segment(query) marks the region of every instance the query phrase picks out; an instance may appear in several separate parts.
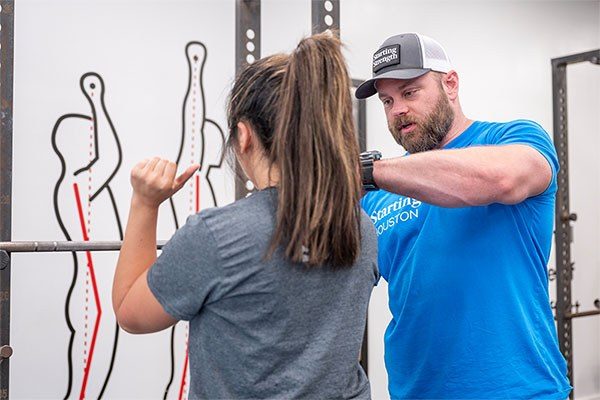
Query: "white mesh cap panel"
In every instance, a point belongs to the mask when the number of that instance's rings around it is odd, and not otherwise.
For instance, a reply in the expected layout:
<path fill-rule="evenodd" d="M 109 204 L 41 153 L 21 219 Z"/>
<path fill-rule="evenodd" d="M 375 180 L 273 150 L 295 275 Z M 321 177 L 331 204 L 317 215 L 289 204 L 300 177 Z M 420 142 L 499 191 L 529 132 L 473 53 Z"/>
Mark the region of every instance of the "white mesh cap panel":
<path fill-rule="evenodd" d="M 448 55 L 440 44 L 432 38 L 419 34 L 417 34 L 420 41 L 423 58 L 423 67 L 428 68 L 434 71 L 443 72 L 449 72 L 452 68 Z"/>

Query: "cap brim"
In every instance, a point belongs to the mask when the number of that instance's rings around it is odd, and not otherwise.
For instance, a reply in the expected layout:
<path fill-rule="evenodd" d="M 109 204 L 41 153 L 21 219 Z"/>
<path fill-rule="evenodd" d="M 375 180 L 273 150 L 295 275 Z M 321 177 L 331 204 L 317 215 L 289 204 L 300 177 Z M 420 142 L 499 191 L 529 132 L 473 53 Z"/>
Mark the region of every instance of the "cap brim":
<path fill-rule="evenodd" d="M 411 79 L 416 78 L 430 71 L 430 69 L 398 69 L 383 73 L 371 79 L 364 82 L 357 88 L 355 93 L 355 97 L 359 99 L 364 99 L 369 97 L 377 93 L 375 86 L 375 82 L 380 79 Z"/>

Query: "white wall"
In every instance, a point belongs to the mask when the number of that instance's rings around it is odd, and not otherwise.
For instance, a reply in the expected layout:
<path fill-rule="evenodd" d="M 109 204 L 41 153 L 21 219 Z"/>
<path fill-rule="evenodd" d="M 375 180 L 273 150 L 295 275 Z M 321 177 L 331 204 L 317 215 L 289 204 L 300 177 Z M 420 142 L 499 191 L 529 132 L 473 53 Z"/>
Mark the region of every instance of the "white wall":
<path fill-rule="evenodd" d="M 205 95 L 206 117 L 215 121 L 226 131 L 224 103 L 234 74 L 235 3 L 216 0 L 123 1 L 17 0 L 15 8 L 13 208 L 13 240 L 64 240 L 53 211 L 53 190 L 59 176 L 60 164 L 50 140 L 54 125 L 60 116 L 69 113 L 91 115 L 92 110 L 79 85 L 80 76 L 92 70 L 104 78 L 106 107 L 122 145 L 122 166 L 111 183 L 122 223 L 126 222 L 130 197 L 129 172 L 137 161 L 156 155 L 174 160 L 177 156 L 181 137 L 183 100 L 189 83 L 188 60 L 184 49 L 189 41 L 201 41 L 207 48 L 202 82 Z M 73 274 L 73 261 L 70 254 L 21 254 L 13 256 L 11 341 L 15 351 L 11 361 L 11 399 L 63 398 L 67 389 L 67 346 L 69 335 L 64 314 L 67 293 Z M 169 331 L 143 336 L 133 336 L 121 330 L 113 373 L 103 398 L 162 398 L 170 374 Z M 117 253 L 92 254 L 102 311 L 98 337 L 85 392 L 87 398 L 97 398 L 107 372 L 112 348 L 115 322 L 110 293 Z M 90 279 L 86 279 L 86 256 L 80 252 L 78 277 L 69 309 L 72 323 L 77 332 L 73 353 L 73 383 L 70 398 L 78 397 L 83 387 L 83 362 L 91 352 L 92 323 L 97 315 Z M 60 128 L 64 155 L 89 163 L 88 150 L 94 144 L 89 140 L 91 124 L 70 117 Z M 91 214 L 87 222 L 92 240 L 119 240 L 114 215 L 104 192 L 89 207 Z M 176 332 L 175 379 L 168 398 L 177 398 L 184 370 L 185 324 L 179 323 Z M 175 229 L 169 208 L 162 207 L 159 217 L 159 238 L 168 239 Z M 220 206 L 234 200 L 232 185 L 218 184 L 216 190 Z M 99 147 L 111 140 L 101 110 L 97 108 Z M 73 223 L 76 213 L 70 181 L 62 204 L 67 204 L 69 220 Z M 218 137 L 205 135 L 206 161 L 220 153 L 220 147 L 209 141 Z M 187 129 L 200 126 L 200 111 L 193 115 L 186 110 Z M 96 164 L 88 176 L 97 184 L 101 170 Z M 100 151 L 100 161 L 115 156 L 116 151 Z M 186 203 L 189 192 L 186 187 L 176 197 Z M 73 240 L 81 240 L 81 230 L 71 231 Z M 182 224 L 188 211 L 184 203 L 184 211 L 177 213 Z M 199 110 L 202 100 L 197 90 L 194 98 Z M 209 196 L 204 190 L 200 202 L 204 205 Z M 87 197 L 81 192 L 85 210 Z M 198 128 L 193 132 L 198 145 Z M 82 192 L 88 186 L 79 181 Z M 72 172 L 65 179 L 74 179 Z"/>
<path fill-rule="evenodd" d="M 538 122 L 552 135 L 551 58 L 600 48 L 600 1 L 410 1 L 378 0 L 373 1 L 343 0 L 341 11 L 341 33 L 348 47 L 347 56 L 351 72 L 356 79 L 370 77 L 370 56 L 386 37 L 402 32 L 419 32 L 435 38 L 445 46 L 461 79 L 461 102 L 467 116 L 476 119 L 501 121 L 519 118 L 529 118 Z M 583 65 L 569 70 L 570 153 L 571 199 L 572 208 L 581 217 L 575 224 L 575 242 L 573 246 L 573 257 L 576 262 L 573 301 L 580 300 L 581 310 L 592 309 L 592 301 L 600 296 L 599 248 L 600 238 L 599 214 L 597 205 L 600 201 L 600 162 L 597 154 L 600 149 L 600 125 L 597 112 L 600 106 L 600 65 Z M 600 397 L 600 317 L 589 317 L 574 321 L 574 363 L 576 394 L 577 398 Z M 387 381 L 383 365 L 382 335 L 388 320 L 386 285 L 382 284 L 375 290 L 370 309 L 370 373 L 374 399 L 388 398 L 386 390 Z M 399 155 L 401 151 L 388 133 L 382 108 L 376 99 L 368 101 L 368 147 L 382 150 L 385 156 Z"/>

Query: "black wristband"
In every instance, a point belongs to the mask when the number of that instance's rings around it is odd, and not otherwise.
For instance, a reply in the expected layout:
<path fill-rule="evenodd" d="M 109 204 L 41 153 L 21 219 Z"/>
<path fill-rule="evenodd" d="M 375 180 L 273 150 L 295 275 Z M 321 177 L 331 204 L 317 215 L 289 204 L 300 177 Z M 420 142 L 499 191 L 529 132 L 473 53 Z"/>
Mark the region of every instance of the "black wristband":
<path fill-rule="evenodd" d="M 360 154 L 361 171 L 362 179 L 362 186 L 365 191 L 372 191 L 379 190 L 379 188 L 374 180 L 373 175 L 373 166 L 374 162 L 380 160 L 382 156 L 379 151 L 373 150 L 375 151 L 367 151 Z"/>

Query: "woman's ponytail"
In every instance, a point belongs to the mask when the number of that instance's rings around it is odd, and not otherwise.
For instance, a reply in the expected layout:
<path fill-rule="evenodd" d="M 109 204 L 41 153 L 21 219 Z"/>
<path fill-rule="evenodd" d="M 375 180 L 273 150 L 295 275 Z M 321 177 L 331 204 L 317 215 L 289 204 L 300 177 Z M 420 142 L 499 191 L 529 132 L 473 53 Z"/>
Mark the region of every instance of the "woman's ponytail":
<path fill-rule="evenodd" d="M 285 255 L 295 262 L 304 262 L 312 266 L 328 263 L 338 267 L 352 265 L 358 256 L 360 248 L 360 184 L 358 164 L 358 143 L 354 125 L 350 89 L 351 83 L 342 53 L 340 40 L 331 33 L 322 33 L 303 39 L 290 57 L 280 90 L 279 107 L 271 149 L 271 159 L 280 172 L 279 193 L 276 227 L 270 252 L 280 245 L 285 249 Z"/>

